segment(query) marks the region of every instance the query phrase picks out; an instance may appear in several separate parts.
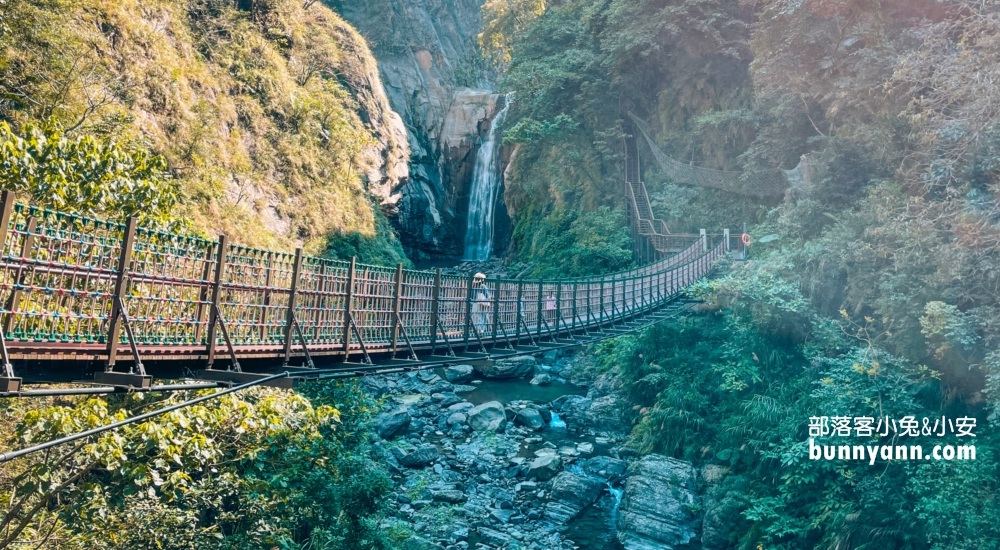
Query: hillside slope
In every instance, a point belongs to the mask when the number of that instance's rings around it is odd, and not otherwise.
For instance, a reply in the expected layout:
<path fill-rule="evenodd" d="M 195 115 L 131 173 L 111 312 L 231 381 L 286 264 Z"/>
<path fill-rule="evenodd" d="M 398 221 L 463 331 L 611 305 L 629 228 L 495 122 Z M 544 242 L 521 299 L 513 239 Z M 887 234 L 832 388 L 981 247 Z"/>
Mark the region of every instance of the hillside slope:
<path fill-rule="evenodd" d="M 376 230 L 374 202 L 391 202 L 407 176 L 408 145 L 400 117 L 390 109 L 367 44 L 341 17 L 320 3 L 285 0 L 224 1 L 220 0 L 29 1 L 14 0 L 0 7 L 0 116 L 13 125 L 54 118 L 72 133 L 96 134 L 143 145 L 164 156 L 181 193 L 183 213 L 200 230 L 210 234 L 226 233 L 240 242 L 262 246 L 306 245 L 313 253 L 321 249 L 330 233 L 356 231 L 369 236 Z"/>

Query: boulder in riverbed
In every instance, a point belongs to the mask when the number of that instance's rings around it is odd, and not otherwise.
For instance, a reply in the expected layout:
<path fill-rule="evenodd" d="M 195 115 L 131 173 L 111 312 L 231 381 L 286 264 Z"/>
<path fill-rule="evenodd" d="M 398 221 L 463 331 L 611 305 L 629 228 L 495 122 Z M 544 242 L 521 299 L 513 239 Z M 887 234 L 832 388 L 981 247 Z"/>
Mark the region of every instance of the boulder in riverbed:
<path fill-rule="evenodd" d="M 515 423 L 536 431 L 541 429 L 545 426 L 545 422 L 538 410 L 528 407 L 517 412 L 514 419 Z"/>
<path fill-rule="evenodd" d="M 562 462 L 560 458 L 554 454 L 545 454 L 537 458 L 530 463 L 527 468 L 527 477 L 530 479 L 536 479 L 542 481 L 546 481 L 553 478 L 561 470 Z"/>
<path fill-rule="evenodd" d="M 439 457 L 439 450 L 433 445 L 421 445 L 412 451 L 398 458 L 400 465 L 410 468 L 421 468 L 431 463 Z"/>
<path fill-rule="evenodd" d="M 503 405 L 497 401 L 491 401 L 468 410 L 466 414 L 469 425 L 476 431 L 496 431 L 503 425 L 506 419 L 506 414 Z"/>
<path fill-rule="evenodd" d="M 536 362 L 534 358 L 530 356 L 518 356 L 509 358 L 499 359 L 490 363 L 475 366 L 475 370 L 481 374 L 484 378 L 501 379 L 518 378 L 528 376 L 533 374 Z"/>
<path fill-rule="evenodd" d="M 474 374 L 474 369 L 472 365 L 463 364 L 459 365 L 454 365 L 444 368 L 444 376 L 449 382 L 456 383 L 463 383 L 471 380 Z"/>
<path fill-rule="evenodd" d="M 551 383 L 552 379 L 551 375 L 544 373 L 535 376 L 531 379 L 530 384 L 535 385 L 547 385 Z"/>
<path fill-rule="evenodd" d="M 554 522 L 564 524 L 580 514 L 584 508 L 594 503 L 600 496 L 607 484 L 598 480 L 567 471 L 563 471 L 554 478 L 550 494 L 551 500 L 545 506 L 545 516 Z"/>
<path fill-rule="evenodd" d="M 617 538 L 625 550 L 645 550 L 700 548 L 700 542 L 696 536 L 700 521 L 691 513 L 697 498 L 694 494 L 696 474 L 692 465 L 686 462 L 658 455 L 648 455 L 637 462 L 626 482 L 619 510 L 617 525 Z"/>
<path fill-rule="evenodd" d="M 397 435 L 404 432 L 410 425 L 411 417 L 407 409 L 404 407 L 378 415 L 375 419 L 376 432 L 384 439 L 391 439 Z"/>

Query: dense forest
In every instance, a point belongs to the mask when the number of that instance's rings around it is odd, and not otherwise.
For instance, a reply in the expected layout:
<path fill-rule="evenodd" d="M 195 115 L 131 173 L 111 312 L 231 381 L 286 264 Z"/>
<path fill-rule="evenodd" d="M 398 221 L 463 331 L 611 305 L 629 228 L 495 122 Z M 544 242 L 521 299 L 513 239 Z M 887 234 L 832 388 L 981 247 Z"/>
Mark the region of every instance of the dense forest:
<path fill-rule="evenodd" d="M 516 96 L 505 138 L 516 150 L 506 188 L 516 222 L 514 253 L 544 262 L 538 271 L 583 270 L 596 263 L 575 263 L 577 250 L 563 241 L 592 244 L 609 269 L 629 261 L 604 252 L 626 238 L 624 216 L 598 208 L 620 194 L 622 122 L 630 112 L 651 125 L 659 146 L 674 158 L 703 167 L 746 172 L 795 166 L 804 154 L 810 168 L 807 184 L 771 201 L 693 187 L 667 179 L 653 162 L 646 163 L 644 178 L 675 231 L 748 226 L 759 241 L 750 247 L 750 259 L 695 290 L 708 306 L 703 314 L 600 347 L 600 367 L 621 377 L 644 414 L 632 434 L 635 447 L 729 469 L 718 491 L 731 522 L 727 544 L 740 547 L 791 548 L 988 548 L 998 544 L 998 443 L 993 427 L 1000 402 L 1000 334 L 998 164 L 1000 90 L 993 81 L 1000 66 L 1000 12 L 995 4 L 978 2 L 809 1 L 539 1 L 487 2 L 483 50 L 505 70 L 504 87 Z M 883 417 L 975 417 L 977 460 L 971 462 L 859 464 L 807 460 L 809 417 L 838 415 Z"/>
<path fill-rule="evenodd" d="M 614 379 L 629 401 L 631 453 L 667 455 L 722 474 L 701 491 L 724 529 L 713 534 L 721 548 L 994 548 L 1000 545 L 1000 440 L 995 431 L 1000 402 L 1000 13 L 996 3 L 967 0 L 486 0 L 474 72 L 493 77 L 512 102 L 505 126 L 505 202 L 515 228 L 507 259 L 530 264 L 532 277 L 576 276 L 624 269 L 635 262 L 622 203 L 622 143 L 631 115 L 647 123 L 660 150 L 691 165 L 746 174 L 800 166 L 805 183 L 777 196 L 718 192 L 671 180 L 642 144 L 643 173 L 656 209 L 675 232 L 747 228 L 753 239 L 747 260 L 728 264 L 689 291 L 701 304 L 687 316 L 594 346 L 588 376 Z M 225 233 L 253 246 L 291 248 L 377 263 L 408 262 L 379 204 L 387 160 L 405 149 L 388 129 L 390 111 L 366 40 L 335 11 L 340 3 L 293 0 L 67 1 L 0 0 L 0 187 L 41 206 L 119 220 L 137 215 L 144 225 L 203 235 Z M 0 549 L 22 540 L 37 548 L 168 548 L 409 548 L 407 527 L 390 528 L 392 480 L 373 448 L 371 418 L 382 404 L 353 383 L 314 383 L 293 392 L 258 388 L 0 467 Z M 811 417 L 973 419 L 973 436 L 891 437 L 891 444 L 975 444 L 975 461 L 889 461 L 809 460 Z M 0 401 L 0 442 L 5 450 L 52 439 L 185 399 L 185 394 Z M 853 444 L 885 444 L 887 439 L 855 437 Z"/>

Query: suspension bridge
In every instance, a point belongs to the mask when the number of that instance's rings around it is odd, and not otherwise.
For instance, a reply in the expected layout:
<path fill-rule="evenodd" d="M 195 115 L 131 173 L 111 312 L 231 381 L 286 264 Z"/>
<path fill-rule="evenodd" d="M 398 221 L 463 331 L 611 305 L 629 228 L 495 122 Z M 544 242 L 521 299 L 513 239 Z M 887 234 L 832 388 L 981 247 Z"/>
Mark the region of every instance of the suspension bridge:
<path fill-rule="evenodd" d="M 299 249 L 292 253 L 260 249 L 230 242 L 226 236 L 213 240 L 140 228 L 134 219 L 119 223 L 18 204 L 10 191 L 0 197 L 0 354 L 0 396 L 18 396 L 170 390 L 263 383 L 291 388 L 297 380 L 327 377 L 351 377 L 489 360 L 582 344 L 631 332 L 686 309 L 682 289 L 712 272 L 718 260 L 741 245 L 726 232 L 671 235 L 665 222 L 653 216 L 645 185 L 641 182 L 635 139 L 626 138 L 625 195 L 640 268 L 600 276 L 539 280 L 489 278 L 479 283 L 473 277 L 364 264 L 309 256 Z M 48 389 L 26 385 L 23 376 L 44 365 L 47 373 L 82 363 L 99 366 L 93 378 L 69 388 Z M 196 382 L 160 385 L 154 378 L 156 369 L 173 361 L 197 367 Z M 243 369 L 250 362 L 283 368 L 285 376 Z"/>

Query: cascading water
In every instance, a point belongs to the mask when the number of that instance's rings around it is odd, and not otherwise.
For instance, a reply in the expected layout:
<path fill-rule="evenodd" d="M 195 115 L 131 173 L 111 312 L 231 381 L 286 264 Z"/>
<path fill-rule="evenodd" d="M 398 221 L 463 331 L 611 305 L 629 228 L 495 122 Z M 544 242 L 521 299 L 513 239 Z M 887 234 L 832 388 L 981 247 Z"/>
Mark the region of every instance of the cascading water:
<path fill-rule="evenodd" d="M 500 157 L 500 141 L 498 137 L 498 131 L 507 113 L 510 101 L 506 100 L 502 109 L 497 113 L 492 122 L 486 139 L 480 147 L 474 167 L 473 176 L 470 188 L 470 199 L 468 211 L 468 220 L 463 259 L 477 261 L 488 260 L 492 252 L 494 232 L 494 210 L 501 184 Z"/>

